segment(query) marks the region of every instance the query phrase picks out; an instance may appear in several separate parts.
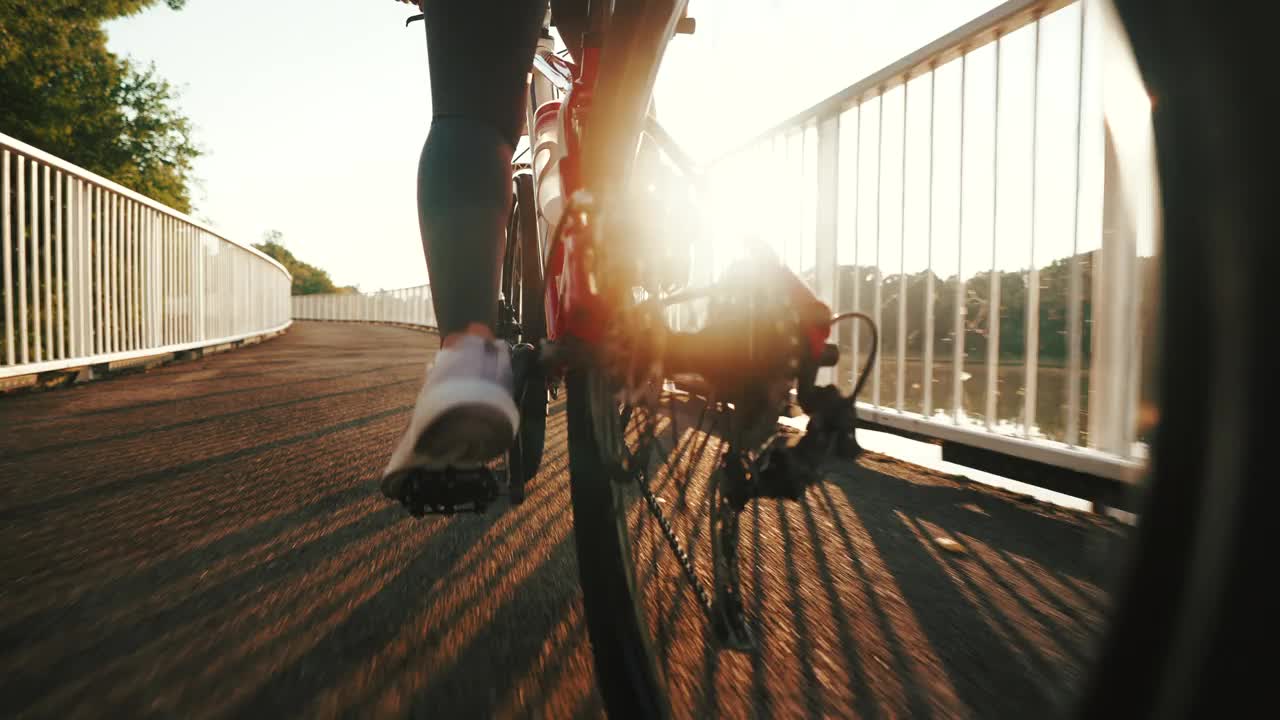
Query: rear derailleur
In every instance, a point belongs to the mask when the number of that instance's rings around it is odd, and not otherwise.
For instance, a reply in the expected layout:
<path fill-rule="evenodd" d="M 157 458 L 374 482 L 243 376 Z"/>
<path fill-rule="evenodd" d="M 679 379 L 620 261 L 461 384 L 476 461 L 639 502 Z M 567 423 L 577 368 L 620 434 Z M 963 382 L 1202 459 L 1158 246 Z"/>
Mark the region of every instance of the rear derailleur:
<path fill-rule="evenodd" d="M 725 479 L 724 496 L 731 506 L 740 512 L 752 499 L 773 498 L 799 502 L 808 487 L 821 480 L 821 465 L 830 458 L 854 460 L 863 452 L 856 438 L 857 418 L 853 395 L 845 398 L 835 386 L 814 386 L 811 372 L 810 377 L 802 378 L 798 395 L 800 406 L 809 419 L 805 433 L 799 437 L 780 434 L 763 450 L 753 456 L 745 452 L 728 453 L 722 461 Z"/>
<path fill-rule="evenodd" d="M 862 451 L 856 440 L 857 415 L 854 403 L 856 393 L 846 397 L 834 386 L 815 386 L 816 365 L 801 373 L 797 395 L 802 409 L 810 418 L 805 433 L 797 439 L 794 435 L 775 434 L 761 452 L 748 452 L 737 445 L 722 457 L 715 521 L 715 599 L 711 617 L 720 642 L 729 649 L 749 650 L 756 645 L 746 617 L 738 569 L 738 518 L 750 501 L 770 497 L 799 503 L 807 489 L 822 478 L 821 467 L 828 458 L 855 459 Z"/>

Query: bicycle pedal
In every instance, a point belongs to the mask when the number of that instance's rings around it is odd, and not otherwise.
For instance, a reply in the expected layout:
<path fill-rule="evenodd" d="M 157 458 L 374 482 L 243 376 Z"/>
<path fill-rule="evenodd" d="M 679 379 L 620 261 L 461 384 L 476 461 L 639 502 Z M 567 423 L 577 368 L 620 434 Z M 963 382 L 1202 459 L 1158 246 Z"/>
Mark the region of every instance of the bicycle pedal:
<path fill-rule="evenodd" d="M 436 514 L 448 515 L 469 512 L 479 514 L 485 512 L 488 506 L 497 499 L 499 492 L 499 482 L 493 470 L 487 467 L 469 468 L 450 468 L 440 470 L 418 469 L 404 479 L 400 501 L 414 517 Z"/>

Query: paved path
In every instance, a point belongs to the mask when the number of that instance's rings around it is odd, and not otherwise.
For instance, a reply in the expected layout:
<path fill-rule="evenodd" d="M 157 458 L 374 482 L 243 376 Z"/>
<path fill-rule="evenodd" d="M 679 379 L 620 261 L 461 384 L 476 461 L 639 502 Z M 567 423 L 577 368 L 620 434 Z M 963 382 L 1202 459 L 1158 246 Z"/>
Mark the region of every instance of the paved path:
<path fill-rule="evenodd" d="M 286 335 L 246 349 L 78 387 L 0 399 L 0 717 L 597 717 L 601 714 L 584 627 L 571 532 L 562 405 L 552 409 L 545 466 L 520 508 L 500 503 L 486 515 L 413 520 L 378 495 L 375 480 L 407 415 L 436 338 L 403 327 L 299 322 Z M 1123 532 L 1115 526 L 872 455 L 833 472 L 801 505 L 763 504 L 742 518 L 742 573 L 761 652 L 749 655 L 708 651 L 705 629 L 668 553 L 648 573 L 652 612 L 681 619 L 662 641 L 675 697 L 686 716 L 1032 717 L 1049 715 L 1081 679 L 1108 600 L 1104 588 Z M 704 487 L 662 494 L 683 533 L 705 530 Z M 952 538 L 965 552 L 948 552 L 936 538 Z"/>

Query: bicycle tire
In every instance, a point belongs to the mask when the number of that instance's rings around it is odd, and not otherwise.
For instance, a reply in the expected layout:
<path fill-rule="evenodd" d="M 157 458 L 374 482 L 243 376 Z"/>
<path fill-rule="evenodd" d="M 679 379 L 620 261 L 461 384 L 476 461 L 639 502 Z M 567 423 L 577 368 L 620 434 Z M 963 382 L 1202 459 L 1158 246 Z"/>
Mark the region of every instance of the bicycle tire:
<path fill-rule="evenodd" d="M 614 474 L 621 471 L 602 456 L 598 429 L 604 404 L 596 401 L 591 387 L 600 383 L 598 370 L 575 369 L 569 372 L 566 384 L 571 496 L 581 586 L 596 675 L 607 713 L 612 717 L 667 718 L 670 714 L 669 696 L 657 672 L 651 637 L 636 591 L 633 558 L 628 537 L 626 504 Z M 593 106 L 592 122 L 585 128 L 581 147 L 584 184 L 588 187 L 611 189 L 615 202 L 633 167 L 633 150 L 640 135 L 660 61 L 685 4 L 684 0 L 615 0 L 608 23 Z"/>
<path fill-rule="evenodd" d="M 520 301 L 519 321 L 521 326 L 521 335 L 523 342 L 536 345 L 546 334 L 544 283 L 537 213 L 532 176 L 527 171 L 514 175 L 513 182 L 515 188 L 513 210 L 519 255 Z"/>
<path fill-rule="evenodd" d="M 666 718 L 669 714 L 667 694 L 657 675 L 648 629 L 635 598 L 636 585 L 626 522 L 627 514 L 621 486 L 615 482 L 616 467 L 602 454 L 597 436 L 600 417 L 595 395 L 600 382 L 597 370 L 573 369 L 567 375 L 567 413 L 571 502 L 574 520 L 574 535 L 588 630 L 591 641 L 598 686 L 610 717 Z"/>
<path fill-rule="evenodd" d="M 545 324 L 542 269 L 537 216 L 531 175 L 519 172 L 513 178 L 514 195 L 504 270 L 508 275 L 506 286 L 517 303 L 516 319 L 520 327 L 520 343 L 513 353 L 513 367 L 517 381 L 517 403 L 520 413 L 520 428 L 508 454 L 509 490 L 511 503 L 518 504 L 524 500 L 525 484 L 535 476 L 541 465 L 545 446 L 547 401 L 546 382 L 533 349 L 545 335 Z"/>

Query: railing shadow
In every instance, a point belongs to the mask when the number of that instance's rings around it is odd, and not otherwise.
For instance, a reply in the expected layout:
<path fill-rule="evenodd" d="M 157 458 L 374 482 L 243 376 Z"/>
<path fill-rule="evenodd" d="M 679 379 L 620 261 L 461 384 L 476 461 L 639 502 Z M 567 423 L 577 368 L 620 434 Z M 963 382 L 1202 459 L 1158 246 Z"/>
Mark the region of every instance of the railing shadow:
<path fill-rule="evenodd" d="M 913 673 L 904 659 L 916 644 L 931 648 L 959 703 L 977 716 L 1018 716 L 1038 709 L 1063 712 L 1087 669 L 1093 646 L 1105 620 L 1105 604 L 1099 604 L 1123 549 L 1125 534 L 1116 524 L 1078 513 L 1021 501 L 1010 494 L 922 474 L 923 483 L 881 473 L 864 464 L 831 474 L 830 482 L 809 493 L 831 519 L 844 551 L 839 561 L 851 563 L 875 598 L 874 586 L 885 582 L 868 577 L 868 559 L 874 557 L 894 583 L 919 632 L 918 638 L 904 637 L 909 628 L 897 627 L 877 602 L 877 623 L 884 634 L 897 638 L 895 658 L 899 677 L 914 681 L 912 716 L 919 706 L 937 704 L 921 673 Z M 1076 583 L 1093 588 L 1093 599 L 1067 589 Z M 1100 545 L 1111 551 L 1100 556 Z M 939 543 L 941 537 L 958 544 Z"/>
<path fill-rule="evenodd" d="M 694 717 L 712 716 L 744 700 L 723 695 L 725 675 L 735 676 L 754 716 L 1020 716 L 1064 712 L 1087 669 L 1106 617 L 1106 590 L 1127 535 L 1122 526 L 1106 519 L 1028 501 L 1022 497 L 869 454 L 863 463 L 834 465 L 825 483 L 810 489 L 803 504 L 762 501 L 742 514 L 740 561 L 749 622 L 762 649 L 735 665 L 718 645 L 707 621 L 697 630 L 678 630 L 682 613 L 701 613 L 687 585 L 665 606 L 664 625 L 656 629 L 660 661 L 688 667 L 687 644 L 701 645 L 696 667 L 669 674 L 697 678 L 700 686 L 689 712 Z M 684 541 L 706 543 L 710 524 L 703 507 L 697 512 L 672 513 Z M 680 573 L 669 556 L 659 574 L 656 561 L 644 563 L 643 579 Z M 783 678 L 777 665 L 792 665 L 796 670 Z M 954 540 L 956 550 L 945 549 L 941 537 Z M 896 463 L 893 475 L 878 469 Z M 698 495 L 686 487 L 679 497 Z"/>

